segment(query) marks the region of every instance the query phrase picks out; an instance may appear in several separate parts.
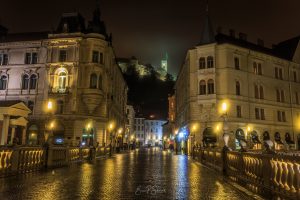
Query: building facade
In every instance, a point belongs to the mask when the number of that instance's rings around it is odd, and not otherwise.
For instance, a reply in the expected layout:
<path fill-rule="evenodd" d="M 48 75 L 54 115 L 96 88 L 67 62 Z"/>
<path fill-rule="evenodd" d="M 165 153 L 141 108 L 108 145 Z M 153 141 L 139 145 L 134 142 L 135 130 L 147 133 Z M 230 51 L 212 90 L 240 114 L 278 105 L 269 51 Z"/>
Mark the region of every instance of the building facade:
<path fill-rule="evenodd" d="M 152 145 L 150 146 L 155 146 L 162 145 L 163 135 L 163 129 L 162 125 L 166 123 L 166 121 L 162 120 L 146 119 L 148 120 L 145 120 L 145 144 Z"/>
<path fill-rule="evenodd" d="M 247 41 L 247 36 L 241 33 L 237 37 L 232 29 L 229 35 L 219 33 L 215 36 L 212 31 L 208 16 L 207 16 L 204 30 L 200 44 L 188 51 L 184 63 L 181 68 L 175 86 L 176 94 L 176 126 L 179 130 L 178 135 L 190 142 L 190 146 L 196 143 L 201 144 L 213 135 L 220 146 L 224 145 L 222 138 L 224 131 L 230 133 L 230 146 L 234 148 L 241 148 L 238 141 L 241 137 L 248 142 L 248 147 L 252 148 L 268 138 L 274 142 L 276 148 L 289 144 L 300 144 L 300 106 L 299 102 L 300 82 L 300 36 L 280 43 L 271 49 L 264 47 L 261 40 L 256 44 Z"/>
<path fill-rule="evenodd" d="M 93 18 L 86 27 L 84 18 L 78 13 L 64 13 L 55 32 L 47 33 L 9 34 L 3 32 L 0 42 L 0 63 L 1 67 L 0 88 L 0 101 L 17 100 L 24 101 L 33 112 L 29 117 L 27 133 L 27 139 L 31 132 L 37 133 L 37 140 L 31 143 L 41 144 L 47 139 L 47 135 L 53 136 L 53 140 L 73 144 L 93 144 L 106 145 L 112 137 L 117 138 L 116 133 L 108 137 L 107 132 L 108 123 L 112 122 L 118 127 L 125 129 L 127 96 L 127 86 L 120 70 L 115 60 L 115 55 L 111 43 L 111 38 L 107 35 L 104 23 L 101 19 L 100 9 L 96 8 Z"/>
<path fill-rule="evenodd" d="M 131 135 L 134 135 L 135 129 L 135 111 L 133 106 L 131 105 L 127 105 L 126 108 L 126 113 L 127 119 L 126 124 L 125 141 L 128 145 L 129 144 Z"/>
<path fill-rule="evenodd" d="M 136 117 L 135 120 L 135 134 L 133 138 L 137 143 L 141 146 L 145 144 L 145 118 L 141 117 Z"/>

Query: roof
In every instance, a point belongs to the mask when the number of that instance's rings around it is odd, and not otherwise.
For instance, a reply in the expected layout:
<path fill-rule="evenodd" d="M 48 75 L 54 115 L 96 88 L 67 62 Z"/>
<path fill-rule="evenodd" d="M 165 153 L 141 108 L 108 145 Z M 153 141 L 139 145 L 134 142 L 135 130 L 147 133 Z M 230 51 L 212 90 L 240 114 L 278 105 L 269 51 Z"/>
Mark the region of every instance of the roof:
<path fill-rule="evenodd" d="M 292 38 L 288 40 L 282 42 L 275 46 L 274 50 L 276 54 L 288 60 L 292 60 L 293 58 L 299 43 L 300 37 L 300 36 L 298 36 L 293 38 Z"/>
<path fill-rule="evenodd" d="M 249 49 L 255 51 L 256 51 L 270 55 L 291 61 L 292 60 L 297 47 L 300 39 L 300 36 L 291 39 L 280 43 L 273 48 L 273 49 L 265 47 L 261 45 L 255 44 L 245 40 L 220 33 L 215 36 L 215 39 L 216 43 L 220 44 L 224 44 L 226 43 L 231 44 Z"/>
<path fill-rule="evenodd" d="M 202 33 L 201 39 L 199 44 L 207 44 L 215 42 L 214 32 L 212 24 L 209 16 L 208 11 L 207 11 L 205 16 L 204 27 Z"/>
<path fill-rule="evenodd" d="M 70 33 L 81 32 L 85 32 L 85 20 L 81 15 L 80 13 L 64 13 L 61 18 L 58 26 L 56 32 L 59 33 L 63 33 L 65 32 Z"/>
<path fill-rule="evenodd" d="M 49 32 L 29 32 L 27 33 L 14 33 L 8 34 L 5 36 L 0 38 L 0 43 L 10 42 L 27 41 L 31 41 L 38 40 L 47 39 L 48 37 Z"/>

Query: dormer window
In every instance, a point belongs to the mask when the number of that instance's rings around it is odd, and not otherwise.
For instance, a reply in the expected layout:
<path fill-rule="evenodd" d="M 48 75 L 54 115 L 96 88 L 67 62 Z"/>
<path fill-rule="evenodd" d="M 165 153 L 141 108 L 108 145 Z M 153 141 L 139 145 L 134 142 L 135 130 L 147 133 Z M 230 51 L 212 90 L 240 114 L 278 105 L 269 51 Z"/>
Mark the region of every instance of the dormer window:
<path fill-rule="evenodd" d="M 67 58 L 67 51 L 65 50 L 60 50 L 59 53 L 59 62 L 66 62 Z"/>
<path fill-rule="evenodd" d="M 30 53 L 26 53 L 25 56 L 25 64 L 37 64 L 37 58 L 38 56 L 36 52 L 32 52 Z"/>
<path fill-rule="evenodd" d="M 2 53 L 1 55 L 0 53 L 0 65 L 8 65 L 8 54 L 6 54 Z"/>

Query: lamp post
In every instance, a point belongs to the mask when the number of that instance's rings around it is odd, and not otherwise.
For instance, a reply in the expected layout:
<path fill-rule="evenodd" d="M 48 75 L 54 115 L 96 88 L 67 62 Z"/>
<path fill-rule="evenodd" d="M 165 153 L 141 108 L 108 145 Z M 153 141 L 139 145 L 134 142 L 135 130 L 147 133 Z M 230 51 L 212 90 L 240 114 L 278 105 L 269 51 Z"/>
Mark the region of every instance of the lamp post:
<path fill-rule="evenodd" d="M 45 111 L 46 113 L 45 128 L 44 136 L 45 142 L 47 145 L 52 144 L 53 131 L 54 125 L 55 127 L 54 121 L 50 122 L 52 113 L 53 115 L 54 106 L 53 101 L 49 99 L 46 104 L 46 108 Z"/>
<path fill-rule="evenodd" d="M 110 142 L 109 147 L 110 145 L 110 150 L 109 154 L 111 157 L 112 153 L 112 131 L 114 127 L 113 123 L 112 122 L 108 124 L 110 125 L 108 127 L 110 138 Z"/>
<path fill-rule="evenodd" d="M 226 102 L 225 102 L 223 103 L 222 104 L 222 114 L 221 116 L 223 120 L 223 135 L 224 145 L 223 150 L 225 151 L 229 150 L 228 144 L 229 138 L 230 137 L 228 133 L 228 121 L 227 123 L 228 118 L 227 109 L 228 111 L 228 106 Z"/>

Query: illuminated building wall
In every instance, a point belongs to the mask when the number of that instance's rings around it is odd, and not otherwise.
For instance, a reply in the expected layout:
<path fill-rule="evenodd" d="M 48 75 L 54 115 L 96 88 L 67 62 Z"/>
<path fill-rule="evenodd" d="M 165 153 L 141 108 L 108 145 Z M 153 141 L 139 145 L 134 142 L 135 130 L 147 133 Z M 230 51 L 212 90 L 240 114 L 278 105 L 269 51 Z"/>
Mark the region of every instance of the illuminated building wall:
<path fill-rule="evenodd" d="M 300 133 L 299 125 L 300 109 L 299 99 L 300 87 L 300 56 L 299 38 L 286 41 L 279 44 L 275 48 L 271 49 L 264 47 L 260 44 L 254 44 L 249 42 L 243 37 L 238 37 L 228 36 L 224 34 L 218 34 L 213 41 L 201 44 L 189 50 L 186 56 L 185 61 L 180 70 L 175 88 L 176 94 L 176 125 L 178 128 L 187 126 L 191 129 L 194 124 L 198 124 L 199 128 L 194 131 L 195 137 L 197 143 L 202 143 L 204 129 L 210 127 L 215 131 L 219 141 L 222 141 L 223 129 L 223 120 L 221 117 L 220 106 L 225 101 L 228 105 L 228 109 L 227 113 L 229 130 L 231 134 L 231 142 L 234 142 L 235 134 L 242 129 L 247 139 L 249 139 L 254 130 L 258 135 L 261 142 L 263 139 L 263 133 L 267 131 L 274 142 L 275 140 L 275 134 L 278 133 L 284 143 L 286 133 L 289 133 L 295 142 Z M 292 51 L 289 45 L 299 46 Z M 290 51 L 283 51 L 288 48 Z M 287 52 L 292 53 L 287 56 Z"/>
<path fill-rule="evenodd" d="M 63 14 L 56 31 L 50 34 L 46 33 L 10 34 L 0 39 L 1 80 L 0 93 L 0 100 L 22 100 L 33 110 L 28 127 L 34 127 L 38 133 L 38 142 L 42 143 L 44 139 L 44 133 L 48 131 L 47 124 L 51 122 L 55 122 L 51 131 L 55 137 L 63 138 L 68 143 L 79 144 L 83 139 L 96 142 L 101 145 L 108 144 L 107 126 L 108 122 L 113 121 L 116 129 L 121 128 L 125 129 L 127 96 L 127 85 L 115 60 L 115 56 L 110 39 L 106 32 L 104 23 L 100 19 L 99 9 L 97 9 L 92 20 L 87 27 L 83 18 L 79 13 L 71 13 Z M 47 111 L 46 106 L 49 99 L 53 104 L 52 111 Z M 2 62 L 2 56 L 8 55 L 7 62 Z M 115 129 L 112 137 L 116 137 Z"/>

